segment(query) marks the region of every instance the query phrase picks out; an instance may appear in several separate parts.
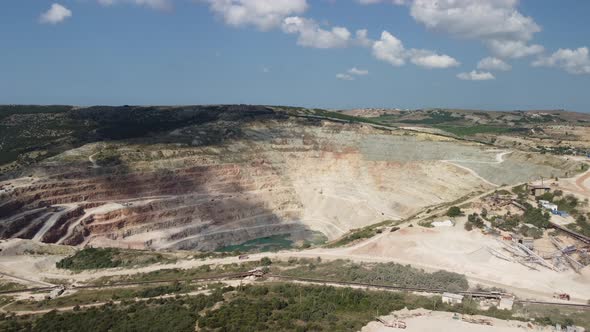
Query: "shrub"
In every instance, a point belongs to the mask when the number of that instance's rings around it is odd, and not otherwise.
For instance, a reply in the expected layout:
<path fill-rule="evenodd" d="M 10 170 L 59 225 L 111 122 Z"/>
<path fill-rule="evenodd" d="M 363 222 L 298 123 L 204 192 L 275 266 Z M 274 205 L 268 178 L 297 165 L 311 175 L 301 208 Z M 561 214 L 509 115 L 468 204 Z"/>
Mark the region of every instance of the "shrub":
<path fill-rule="evenodd" d="M 468 220 L 466 224 L 470 224 L 478 228 L 482 228 L 484 227 L 484 223 L 482 219 L 475 213 L 468 216 Z"/>
<path fill-rule="evenodd" d="M 64 258 L 56 263 L 57 268 L 75 270 L 92 269 L 109 268 L 118 267 L 121 262 L 113 258 L 117 252 L 117 249 L 108 248 L 104 249 L 100 248 L 87 248 L 77 252 L 72 256 Z"/>
<path fill-rule="evenodd" d="M 460 208 L 456 206 L 453 206 L 449 208 L 446 215 L 450 217 L 457 217 L 463 215 L 463 213 Z"/>

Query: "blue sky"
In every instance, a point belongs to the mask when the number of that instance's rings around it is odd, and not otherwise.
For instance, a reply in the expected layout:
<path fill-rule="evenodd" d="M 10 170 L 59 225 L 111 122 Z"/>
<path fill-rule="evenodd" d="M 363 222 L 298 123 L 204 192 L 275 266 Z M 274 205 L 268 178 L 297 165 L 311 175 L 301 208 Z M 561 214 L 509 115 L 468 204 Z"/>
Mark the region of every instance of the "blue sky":
<path fill-rule="evenodd" d="M 5 0 L 0 5 L 0 103 L 108 105 L 131 104 L 203 104 L 228 103 L 273 104 L 334 108 L 377 107 L 420 108 L 425 107 L 448 107 L 490 109 L 541 109 L 560 108 L 585 112 L 590 111 L 590 21 L 590 0 L 308 0 Z"/>

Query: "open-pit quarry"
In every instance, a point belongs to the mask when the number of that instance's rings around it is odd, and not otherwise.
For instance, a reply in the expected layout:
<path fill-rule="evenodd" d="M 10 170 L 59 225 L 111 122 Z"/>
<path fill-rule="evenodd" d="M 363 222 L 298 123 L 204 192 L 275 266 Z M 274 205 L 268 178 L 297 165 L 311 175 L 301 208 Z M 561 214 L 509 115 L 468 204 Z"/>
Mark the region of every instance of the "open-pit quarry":
<path fill-rule="evenodd" d="M 134 139 L 91 143 L 64 152 L 41 162 L 23 172 L 23 177 L 2 181 L 3 192 L 0 196 L 0 237 L 32 239 L 42 242 L 81 246 L 165 249 L 212 250 L 268 236 L 286 234 L 293 243 L 318 243 L 335 239 L 351 230 L 387 220 L 402 220 L 428 207 L 454 201 L 475 192 L 485 192 L 497 186 L 523 182 L 542 177 L 560 177 L 572 174 L 578 169 L 578 163 L 551 156 L 499 149 L 488 146 L 440 136 L 397 129 L 375 128 L 366 124 L 350 124 L 318 119 L 273 118 L 241 122 L 219 121 L 179 128 L 144 139 Z"/>

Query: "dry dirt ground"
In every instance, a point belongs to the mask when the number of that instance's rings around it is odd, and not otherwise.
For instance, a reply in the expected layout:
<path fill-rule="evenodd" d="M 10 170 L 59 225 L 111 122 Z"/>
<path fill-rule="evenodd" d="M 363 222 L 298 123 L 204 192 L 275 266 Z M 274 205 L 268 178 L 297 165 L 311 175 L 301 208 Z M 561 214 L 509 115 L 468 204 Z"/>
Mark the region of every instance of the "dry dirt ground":
<path fill-rule="evenodd" d="M 573 302 L 584 303 L 590 298 L 590 268 L 583 269 L 581 275 L 571 271 L 557 272 L 542 268 L 531 270 L 517 263 L 508 262 L 491 255 L 485 247 L 491 247 L 501 250 L 501 244 L 495 239 L 476 231 L 466 232 L 459 223 L 454 227 L 426 228 L 417 226 L 404 228 L 394 233 L 385 233 L 347 248 L 325 249 L 324 248 L 298 251 L 287 251 L 275 253 L 263 253 L 250 255 L 249 260 L 258 260 L 265 256 L 274 259 L 286 259 L 290 257 L 309 258 L 320 257 L 325 260 L 348 259 L 358 262 L 393 262 L 410 265 L 430 271 L 443 270 L 452 271 L 465 274 L 472 285 L 479 284 L 503 288 L 524 299 L 553 300 L 553 292 L 565 292 L 571 294 Z M 186 269 L 208 264 L 227 264 L 240 262 L 237 257 L 200 260 L 182 260 L 174 264 L 157 265 L 135 268 L 89 271 L 76 274 L 55 268 L 55 263 L 61 256 L 0 256 L 0 270 L 10 275 L 40 282 L 53 279 L 68 280 L 75 283 L 110 275 L 125 275 L 168 268 L 177 268 Z"/>
<path fill-rule="evenodd" d="M 484 332 L 488 331 L 501 332 L 543 331 L 553 331 L 552 327 L 527 326 L 527 324 L 519 321 L 508 321 L 482 316 L 470 316 L 465 318 L 482 319 L 491 323 L 493 325 L 485 325 L 463 321 L 461 316 L 457 319 L 453 319 L 453 313 L 445 312 L 431 311 L 420 309 L 409 311 L 407 309 L 394 312 L 390 315 L 379 317 L 388 323 L 398 319 L 406 323 L 406 329 L 402 330 L 397 328 L 387 327 L 382 323 L 375 321 L 371 322 L 361 329 L 361 332 L 387 332 L 391 331 L 424 332 L 437 332 L 442 331 L 465 332 Z"/>

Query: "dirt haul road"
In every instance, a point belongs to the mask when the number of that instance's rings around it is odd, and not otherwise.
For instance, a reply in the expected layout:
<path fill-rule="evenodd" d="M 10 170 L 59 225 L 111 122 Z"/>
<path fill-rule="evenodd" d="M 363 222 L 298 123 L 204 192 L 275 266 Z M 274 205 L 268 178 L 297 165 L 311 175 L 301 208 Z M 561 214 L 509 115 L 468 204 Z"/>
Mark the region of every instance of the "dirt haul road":
<path fill-rule="evenodd" d="M 576 185 L 583 191 L 590 195 L 590 186 L 589 188 L 590 182 L 590 170 L 588 171 L 578 178 L 576 180 Z"/>

